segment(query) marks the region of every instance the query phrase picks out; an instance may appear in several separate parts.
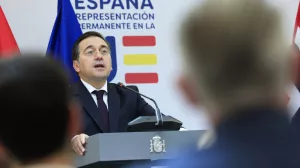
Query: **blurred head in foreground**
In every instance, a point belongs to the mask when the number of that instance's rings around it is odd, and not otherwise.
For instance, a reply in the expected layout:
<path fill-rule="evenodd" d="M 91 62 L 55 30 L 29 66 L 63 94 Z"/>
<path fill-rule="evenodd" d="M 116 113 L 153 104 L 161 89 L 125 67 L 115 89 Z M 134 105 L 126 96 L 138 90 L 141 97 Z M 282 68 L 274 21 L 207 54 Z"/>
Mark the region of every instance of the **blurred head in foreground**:
<path fill-rule="evenodd" d="M 78 114 L 76 104 L 72 102 L 69 92 L 68 82 L 64 72 L 58 64 L 42 55 L 34 54 L 22 54 L 24 55 L 5 59 L 0 61 L 0 105 L 1 109 L 0 118 L 0 144 L 6 149 L 7 153 L 19 163 L 23 165 L 32 164 L 43 163 L 47 164 L 52 161 L 59 163 L 68 162 L 68 158 L 64 157 L 68 152 L 68 140 L 77 132 L 79 127 L 77 122 L 75 123 Z"/>
<path fill-rule="evenodd" d="M 264 1 L 258 0 L 209 0 L 191 12 L 182 27 L 181 38 L 184 50 L 185 73 L 180 79 L 179 85 L 190 102 L 197 106 L 201 104 L 206 108 L 211 119 L 215 124 L 220 120 L 241 108 L 245 108 L 253 106 L 279 106 L 284 105 L 285 96 L 283 88 L 291 80 L 290 67 L 291 59 L 288 53 L 289 48 L 289 44 L 285 39 L 280 17 L 278 11 Z"/>
<path fill-rule="evenodd" d="M 294 72 L 295 72 L 294 75 L 293 80 L 294 78 L 294 83 L 298 90 L 300 89 L 300 76 L 299 72 L 300 68 L 299 64 L 300 62 L 300 51 L 298 46 L 295 42 L 292 46 L 292 54 L 294 67 L 293 65 L 294 69 L 295 67 Z"/>

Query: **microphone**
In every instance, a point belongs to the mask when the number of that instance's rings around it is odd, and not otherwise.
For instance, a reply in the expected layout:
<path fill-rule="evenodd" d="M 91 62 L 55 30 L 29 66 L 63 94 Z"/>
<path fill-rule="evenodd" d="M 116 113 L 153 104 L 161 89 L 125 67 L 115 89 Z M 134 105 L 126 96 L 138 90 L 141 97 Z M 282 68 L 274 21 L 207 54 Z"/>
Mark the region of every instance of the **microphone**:
<path fill-rule="evenodd" d="M 162 113 L 161 113 L 159 108 L 155 100 L 143 94 L 136 91 L 135 90 L 125 86 L 123 83 L 119 82 L 118 85 L 122 88 L 124 88 L 133 92 L 146 98 L 149 100 L 151 100 L 154 104 L 156 109 L 155 113 L 156 111 L 156 121 L 155 125 L 163 125 L 163 120 Z"/>

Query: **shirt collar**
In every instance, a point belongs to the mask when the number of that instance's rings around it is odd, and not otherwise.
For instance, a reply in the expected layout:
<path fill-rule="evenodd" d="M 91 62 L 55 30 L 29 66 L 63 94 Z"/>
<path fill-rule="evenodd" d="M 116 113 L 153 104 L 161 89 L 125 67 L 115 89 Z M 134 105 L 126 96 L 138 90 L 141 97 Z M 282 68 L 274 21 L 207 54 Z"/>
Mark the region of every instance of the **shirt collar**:
<path fill-rule="evenodd" d="M 90 93 L 91 93 L 96 90 L 99 91 L 99 90 L 103 90 L 107 93 L 108 93 L 107 86 L 107 80 L 101 89 L 97 89 L 95 88 L 91 85 L 86 82 L 82 79 L 80 79 L 85 87 L 86 87 L 89 92 Z"/>

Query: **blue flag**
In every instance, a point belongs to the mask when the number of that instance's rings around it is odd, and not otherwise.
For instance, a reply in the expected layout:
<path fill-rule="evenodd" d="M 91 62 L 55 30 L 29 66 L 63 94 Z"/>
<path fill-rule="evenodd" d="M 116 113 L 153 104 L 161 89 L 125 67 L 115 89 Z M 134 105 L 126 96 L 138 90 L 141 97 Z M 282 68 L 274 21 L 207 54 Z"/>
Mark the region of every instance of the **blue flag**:
<path fill-rule="evenodd" d="M 71 3 L 70 0 L 58 0 L 58 8 L 57 15 L 54 26 L 52 30 L 51 36 L 49 42 L 47 50 L 47 55 L 50 55 L 63 64 L 70 75 L 71 82 L 75 82 L 79 79 L 77 74 L 75 70 L 73 69 L 72 54 L 72 49 L 73 45 L 79 36 L 82 35 L 82 31 Z"/>

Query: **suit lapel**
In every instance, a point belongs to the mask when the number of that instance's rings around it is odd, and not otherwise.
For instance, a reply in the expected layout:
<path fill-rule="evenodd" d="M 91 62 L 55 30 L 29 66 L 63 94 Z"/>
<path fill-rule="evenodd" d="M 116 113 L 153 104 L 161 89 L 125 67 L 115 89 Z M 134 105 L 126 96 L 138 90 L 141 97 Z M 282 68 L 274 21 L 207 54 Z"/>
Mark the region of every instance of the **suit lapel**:
<path fill-rule="evenodd" d="M 101 120 L 101 116 L 100 112 L 95 103 L 91 95 L 87 89 L 86 88 L 81 81 L 79 81 L 78 86 L 79 86 L 78 91 L 77 93 L 80 99 L 80 101 L 82 105 L 85 109 L 85 110 L 91 117 L 100 129 L 104 127 L 103 126 Z"/>
<path fill-rule="evenodd" d="M 108 100 L 109 114 L 110 132 L 116 132 L 118 128 L 119 119 L 120 111 L 120 98 L 116 88 L 115 88 L 114 84 L 108 83 Z"/>

